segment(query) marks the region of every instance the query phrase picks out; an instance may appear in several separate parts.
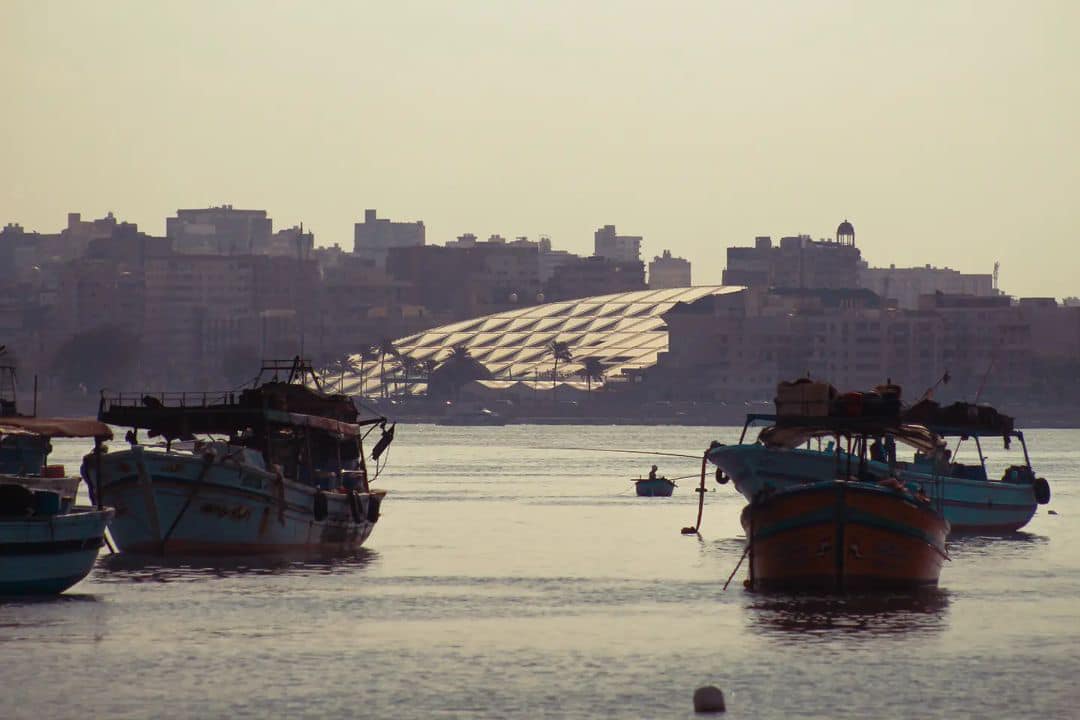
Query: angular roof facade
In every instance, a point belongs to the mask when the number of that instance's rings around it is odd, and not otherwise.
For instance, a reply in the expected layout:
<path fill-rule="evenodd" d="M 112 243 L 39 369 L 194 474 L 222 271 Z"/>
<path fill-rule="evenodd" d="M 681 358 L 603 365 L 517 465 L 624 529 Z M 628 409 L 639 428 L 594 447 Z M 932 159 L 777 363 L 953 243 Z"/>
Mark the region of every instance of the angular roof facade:
<path fill-rule="evenodd" d="M 495 379 L 484 384 L 552 383 L 555 360 L 549 346 L 554 341 L 567 343 L 574 359 L 558 363 L 558 380 L 571 381 L 582 377 L 584 360 L 594 358 L 603 365 L 605 378 L 617 377 L 625 371 L 646 368 L 656 363 L 658 353 L 667 350 L 668 334 L 662 316 L 678 302 L 690 303 L 707 296 L 742 291 L 742 287 L 700 286 L 628 292 L 538 305 L 503 312 L 438 327 L 393 342 L 400 356 L 385 354 L 385 378 L 391 392 L 425 393 L 426 388 L 424 364 L 442 363 L 456 346 L 465 346 L 472 358 L 486 366 Z M 382 394 L 383 358 L 366 360 L 360 373 L 361 356 L 353 355 L 357 371 L 346 375 L 342 392 L 372 396 Z M 405 377 L 403 358 L 411 358 L 415 365 Z M 603 382 L 593 378 L 594 388 Z"/>

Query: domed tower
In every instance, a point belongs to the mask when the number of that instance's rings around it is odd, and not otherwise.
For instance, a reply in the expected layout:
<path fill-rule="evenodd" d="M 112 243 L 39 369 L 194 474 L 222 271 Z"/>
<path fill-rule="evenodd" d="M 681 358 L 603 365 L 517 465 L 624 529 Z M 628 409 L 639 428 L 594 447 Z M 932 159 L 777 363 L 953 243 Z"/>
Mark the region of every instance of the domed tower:
<path fill-rule="evenodd" d="M 846 219 L 837 227 L 836 239 L 840 244 L 854 246 L 855 244 L 855 233 L 853 225 Z"/>

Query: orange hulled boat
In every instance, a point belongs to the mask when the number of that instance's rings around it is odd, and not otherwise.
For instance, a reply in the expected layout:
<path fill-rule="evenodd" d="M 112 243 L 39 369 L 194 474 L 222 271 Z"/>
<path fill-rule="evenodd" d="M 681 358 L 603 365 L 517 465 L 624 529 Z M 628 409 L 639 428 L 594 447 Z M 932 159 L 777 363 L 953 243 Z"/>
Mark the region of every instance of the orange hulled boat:
<path fill-rule="evenodd" d="M 763 495 L 745 508 L 742 519 L 749 541 L 750 588 L 760 590 L 789 590 L 819 592 L 852 592 L 897 589 L 936 585 L 947 554 L 944 546 L 949 527 L 929 499 L 915 496 L 902 487 L 848 480 L 836 480 L 799 486 Z"/>
<path fill-rule="evenodd" d="M 743 511 L 742 522 L 747 534 L 750 571 L 748 586 L 753 589 L 834 592 L 889 590 L 936 585 L 947 554 L 945 540 L 951 528 L 943 513 L 941 481 L 916 484 L 903 482 L 893 474 L 883 478 L 869 472 L 868 455 L 883 453 L 882 447 L 899 441 L 935 457 L 945 448 L 942 439 L 923 426 L 902 424 L 891 412 L 880 416 L 853 418 L 787 416 L 761 434 L 761 442 L 784 454 L 802 446 L 828 439 L 834 463 L 832 479 L 773 486 L 767 483 Z M 801 474 L 797 460 L 789 470 Z"/>

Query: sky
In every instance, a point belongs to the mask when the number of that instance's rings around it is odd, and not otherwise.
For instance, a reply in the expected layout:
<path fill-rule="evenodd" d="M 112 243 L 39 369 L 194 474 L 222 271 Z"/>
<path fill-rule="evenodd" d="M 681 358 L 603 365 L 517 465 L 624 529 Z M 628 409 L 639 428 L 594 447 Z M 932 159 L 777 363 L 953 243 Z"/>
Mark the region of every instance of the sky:
<path fill-rule="evenodd" d="M 693 261 L 694 283 L 720 283 L 727 246 L 752 244 L 755 235 L 831 237 L 842 219 L 851 219 L 864 257 L 873 265 L 933 265 L 986 273 L 1000 260 L 1002 289 L 1023 296 L 1080 296 L 1080 3 L 975 1 L 609 2 L 598 0 L 395 2 L 157 2 L 0 0 L 0 221 L 56 233 L 70 211 L 97 218 L 109 211 L 161 236 L 175 209 L 225 204 L 268 210 L 278 229 L 303 222 L 320 243 L 352 248 L 352 227 L 369 207 L 394 220 L 424 220 L 429 244 L 465 234 L 550 235 L 555 247 L 588 254 L 596 227 L 614 223 L 621 234 L 643 235 L 645 261 L 667 249 Z"/>

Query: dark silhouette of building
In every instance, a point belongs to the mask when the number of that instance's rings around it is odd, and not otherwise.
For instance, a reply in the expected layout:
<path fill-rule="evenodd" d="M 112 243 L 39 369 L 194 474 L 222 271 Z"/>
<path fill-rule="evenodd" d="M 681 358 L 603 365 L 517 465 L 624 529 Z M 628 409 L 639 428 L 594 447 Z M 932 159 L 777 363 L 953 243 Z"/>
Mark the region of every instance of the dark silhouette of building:
<path fill-rule="evenodd" d="M 754 247 L 732 247 L 727 249 L 727 266 L 723 275 L 724 285 L 743 285 L 753 287 L 814 288 L 859 288 L 859 270 L 861 255 L 855 244 L 855 233 L 852 224 L 846 220 L 837 227 L 836 240 L 814 240 L 808 235 L 788 236 L 781 239 L 779 246 L 774 246 L 769 236 L 757 236 Z"/>
<path fill-rule="evenodd" d="M 376 267 L 385 268 L 389 251 L 394 248 L 400 248 L 424 246 L 426 241 L 425 227 L 422 221 L 410 222 L 394 222 L 390 220 L 377 218 L 376 210 L 369 209 L 365 211 L 364 222 L 354 224 L 354 253 L 359 257 L 373 261 Z"/>

